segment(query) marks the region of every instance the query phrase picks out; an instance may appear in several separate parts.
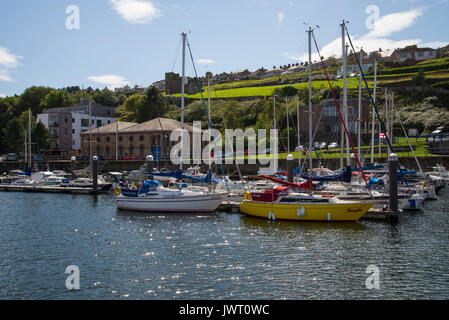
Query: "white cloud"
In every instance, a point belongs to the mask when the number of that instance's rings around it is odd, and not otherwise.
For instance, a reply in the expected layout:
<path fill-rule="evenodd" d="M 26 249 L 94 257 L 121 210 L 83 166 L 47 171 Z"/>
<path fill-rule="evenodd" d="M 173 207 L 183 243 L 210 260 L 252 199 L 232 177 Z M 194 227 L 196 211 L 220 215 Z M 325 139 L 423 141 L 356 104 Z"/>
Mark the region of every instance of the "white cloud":
<path fill-rule="evenodd" d="M 420 46 L 425 47 L 429 47 L 435 49 L 436 49 L 447 46 L 449 43 L 449 42 L 441 41 L 431 41 L 433 42 L 420 43 Z"/>
<path fill-rule="evenodd" d="M 108 0 L 113 9 L 122 16 L 123 19 L 130 23 L 135 24 L 146 24 L 152 20 L 160 16 L 162 14 L 151 1 L 147 0 Z"/>
<path fill-rule="evenodd" d="M 284 19 L 285 16 L 283 12 L 279 12 L 277 15 L 277 16 L 279 23 L 282 23 Z"/>
<path fill-rule="evenodd" d="M 0 92 L 0 98 L 3 98 L 7 96 L 5 94 L 1 94 Z"/>
<path fill-rule="evenodd" d="M 444 42 L 423 43 L 422 39 L 416 39 L 394 40 L 386 38 L 394 33 L 401 31 L 411 26 L 415 23 L 417 18 L 423 14 L 424 9 L 413 9 L 403 12 L 390 14 L 382 17 L 374 24 L 374 28 L 368 34 L 361 36 L 350 36 L 356 50 L 362 47 L 365 52 L 371 52 L 382 48 L 383 50 L 401 48 L 409 45 L 430 46 L 429 44 L 436 46 Z M 320 48 L 320 54 L 326 58 L 332 56 L 340 57 L 342 52 L 342 41 L 340 37 L 336 39 Z M 308 61 L 308 54 L 284 52 L 282 55 L 296 61 Z M 312 61 L 319 61 L 319 55 L 316 53 L 312 55 Z M 316 52 L 313 40 L 312 42 L 312 50 Z"/>
<path fill-rule="evenodd" d="M 370 39 L 389 36 L 393 33 L 401 31 L 411 26 L 415 23 L 416 19 L 422 15 L 424 10 L 421 8 L 416 9 L 412 9 L 408 11 L 404 12 L 395 13 L 384 16 L 374 23 L 374 27 L 372 31 L 368 33 L 365 37 Z"/>
<path fill-rule="evenodd" d="M 202 64 L 206 65 L 215 64 L 216 61 L 212 59 L 198 59 L 197 62 L 198 64 Z"/>
<path fill-rule="evenodd" d="M 11 76 L 11 70 L 19 66 L 20 65 L 19 61 L 22 57 L 10 53 L 9 49 L 1 47 L 0 48 L 0 81 L 10 82 L 14 81 Z"/>
<path fill-rule="evenodd" d="M 126 79 L 120 76 L 109 74 L 111 75 L 91 76 L 87 78 L 87 79 L 100 84 L 108 86 L 108 88 L 112 89 L 116 88 L 123 87 L 130 84 Z"/>

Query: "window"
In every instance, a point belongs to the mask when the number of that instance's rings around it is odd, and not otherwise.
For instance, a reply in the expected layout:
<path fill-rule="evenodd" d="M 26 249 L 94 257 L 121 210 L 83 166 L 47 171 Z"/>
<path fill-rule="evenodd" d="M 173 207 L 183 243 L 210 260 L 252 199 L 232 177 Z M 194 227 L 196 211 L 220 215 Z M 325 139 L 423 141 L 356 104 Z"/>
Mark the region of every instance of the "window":
<path fill-rule="evenodd" d="M 420 53 L 419 51 L 417 55 L 419 56 L 417 57 L 423 57 L 424 56 L 424 52 L 420 51 Z"/>
<path fill-rule="evenodd" d="M 139 140 L 142 141 L 144 141 L 144 136 L 139 136 Z"/>
<path fill-rule="evenodd" d="M 101 120 L 97 120 L 97 127 L 101 127 L 102 125 L 102 121 Z"/>
<path fill-rule="evenodd" d="M 72 134 L 75 134 L 75 130 L 73 128 L 72 130 Z"/>
<path fill-rule="evenodd" d="M 72 123 L 75 123 L 75 118 L 72 118 Z"/>
<path fill-rule="evenodd" d="M 97 143 L 100 143 L 101 142 L 101 138 L 99 137 L 97 137 L 96 141 L 97 139 Z"/>
<path fill-rule="evenodd" d="M 143 159 L 144 157 L 144 150 L 145 152 L 144 147 L 145 146 L 141 145 L 139 147 L 139 153 L 141 158 Z"/>
<path fill-rule="evenodd" d="M 89 120 L 87 119 L 81 119 L 81 127 L 89 127 Z"/>
<path fill-rule="evenodd" d="M 110 137 L 107 137 L 106 140 L 106 142 L 110 142 Z"/>
<path fill-rule="evenodd" d="M 121 142 L 123 141 L 123 137 L 120 136 L 119 139 L 120 143 Z"/>
<path fill-rule="evenodd" d="M 63 119 L 65 120 L 65 123 L 68 123 L 68 118 Z"/>
<path fill-rule="evenodd" d="M 130 136 L 129 138 L 129 142 L 133 142 L 134 138 L 133 140 L 133 136 Z"/>
<path fill-rule="evenodd" d="M 108 120 L 107 123 L 110 124 L 112 122 Z"/>

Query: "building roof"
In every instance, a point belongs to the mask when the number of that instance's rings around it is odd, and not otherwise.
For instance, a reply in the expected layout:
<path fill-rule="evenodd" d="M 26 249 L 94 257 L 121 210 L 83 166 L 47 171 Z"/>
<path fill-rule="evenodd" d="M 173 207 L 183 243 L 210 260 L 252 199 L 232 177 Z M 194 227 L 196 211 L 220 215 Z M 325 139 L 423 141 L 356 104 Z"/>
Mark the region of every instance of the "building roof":
<path fill-rule="evenodd" d="M 181 128 L 181 122 L 172 119 L 162 118 L 155 118 L 155 119 L 139 124 L 132 122 L 121 122 L 123 121 L 114 122 L 104 126 L 90 130 L 83 131 L 81 134 L 83 135 L 92 133 L 93 134 L 100 134 L 115 133 L 118 125 L 118 133 L 127 133 L 150 132 L 170 132 Z M 193 127 L 185 123 L 185 129 L 189 132 L 193 132 Z"/>
<path fill-rule="evenodd" d="M 91 130 L 87 130 L 82 132 L 81 135 L 86 134 L 91 134 L 89 133 L 95 134 L 99 134 L 114 133 L 117 131 L 117 127 L 118 127 L 118 131 L 121 132 L 127 128 L 138 125 L 136 124 L 138 123 L 130 122 L 126 122 L 118 121 L 106 125 L 101 127 L 96 128 Z"/>
<path fill-rule="evenodd" d="M 161 118 L 155 118 L 155 119 L 133 126 L 128 127 L 120 131 L 122 132 L 133 133 L 131 132 L 158 131 L 165 131 L 169 132 L 181 128 L 181 122 L 173 119 Z M 193 131 L 193 127 L 189 125 L 185 124 L 184 126 L 187 131 L 191 132 Z"/>

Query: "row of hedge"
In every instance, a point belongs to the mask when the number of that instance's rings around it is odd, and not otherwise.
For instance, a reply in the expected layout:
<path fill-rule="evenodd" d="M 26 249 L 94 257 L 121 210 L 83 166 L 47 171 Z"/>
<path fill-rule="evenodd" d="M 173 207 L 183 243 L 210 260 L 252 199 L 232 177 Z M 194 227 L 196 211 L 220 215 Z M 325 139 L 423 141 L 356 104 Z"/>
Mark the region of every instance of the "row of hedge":
<path fill-rule="evenodd" d="M 445 69 L 449 68 L 449 61 L 445 61 L 447 62 L 442 62 L 438 63 L 422 65 L 417 65 L 409 67 L 404 67 L 388 69 L 381 70 L 380 74 L 383 75 L 403 74 L 410 73 L 415 73 L 422 69 L 425 71 L 433 71 Z"/>

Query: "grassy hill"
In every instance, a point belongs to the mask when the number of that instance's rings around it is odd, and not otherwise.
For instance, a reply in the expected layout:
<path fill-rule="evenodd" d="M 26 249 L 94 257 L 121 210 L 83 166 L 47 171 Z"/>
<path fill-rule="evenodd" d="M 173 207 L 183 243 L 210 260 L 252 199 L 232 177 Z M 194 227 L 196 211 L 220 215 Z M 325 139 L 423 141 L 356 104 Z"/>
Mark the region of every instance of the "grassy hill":
<path fill-rule="evenodd" d="M 227 82 L 215 84 L 211 86 L 211 97 L 224 98 L 252 97 L 259 96 L 272 96 L 275 89 L 281 88 L 287 86 L 292 86 L 298 89 L 308 89 L 308 75 L 306 71 L 301 73 L 295 73 L 263 79 Z M 414 66 L 406 66 L 390 68 L 380 68 L 378 76 L 378 86 L 386 86 L 403 87 L 413 85 L 413 80 L 420 70 L 424 71 L 426 79 L 426 85 L 436 87 L 440 87 L 444 88 L 449 87 L 449 57 L 433 59 L 418 63 Z M 313 89 L 328 89 L 328 83 L 324 80 L 315 80 L 313 83 Z M 358 77 L 348 78 L 348 90 L 357 89 Z M 367 75 L 368 85 L 373 88 L 374 75 Z M 332 84 L 335 86 L 343 87 L 343 79 L 338 79 Z M 201 94 L 187 95 L 186 96 L 193 99 L 201 99 Z M 323 70 L 314 70 L 312 75 L 324 75 Z M 334 67 L 327 71 L 335 74 L 338 68 Z M 208 97 L 207 86 L 203 90 L 203 96 Z M 181 96 L 179 93 L 173 96 Z"/>

